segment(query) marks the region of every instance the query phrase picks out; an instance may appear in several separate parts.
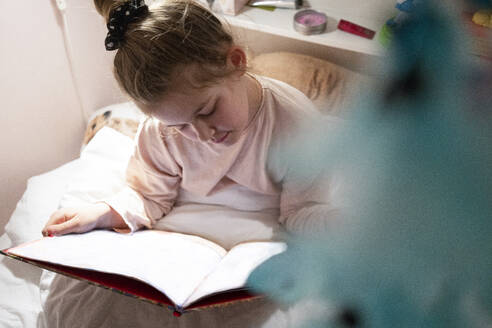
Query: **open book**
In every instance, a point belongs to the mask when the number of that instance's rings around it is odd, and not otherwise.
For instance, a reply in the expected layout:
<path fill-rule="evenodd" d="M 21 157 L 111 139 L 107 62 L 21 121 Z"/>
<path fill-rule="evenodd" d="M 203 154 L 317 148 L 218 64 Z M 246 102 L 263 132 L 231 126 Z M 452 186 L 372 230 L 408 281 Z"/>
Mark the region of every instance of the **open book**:
<path fill-rule="evenodd" d="M 4 255 L 104 287 L 157 304 L 170 306 L 179 314 L 188 310 L 202 306 L 232 301 L 255 296 L 245 291 L 245 283 L 250 273 L 260 264 L 274 255 L 282 252 L 287 248 L 285 243 L 272 241 L 258 242 L 246 242 L 235 246 L 228 251 L 216 244 L 201 237 L 157 230 L 138 231 L 133 234 L 121 234 L 113 231 L 98 230 L 83 234 L 73 234 L 56 237 L 47 237 L 2 251 Z"/>

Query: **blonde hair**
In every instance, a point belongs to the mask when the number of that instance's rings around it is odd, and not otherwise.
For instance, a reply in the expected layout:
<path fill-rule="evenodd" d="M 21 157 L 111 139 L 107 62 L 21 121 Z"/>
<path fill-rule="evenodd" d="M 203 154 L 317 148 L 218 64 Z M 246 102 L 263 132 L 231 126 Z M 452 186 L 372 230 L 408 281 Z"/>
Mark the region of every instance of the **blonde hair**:
<path fill-rule="evenodd" d="M 227 70 L 227 52 L 234 43 L 233 37 L 217 17 L 207 9 L 192 0 L 168 0 L 153 8 L 149 8 L 149 12 L 140 19 L 129 24 L 125 33 L 123 41 L 117 51 L 114 60 L 114 75 L 120 86 L 137 104 L 145 112 L 150 113 L 152 105 L 162 99 L 173 87 L 177 74 L 192 65 L 196 65 L 200 68 L 194 76 L 194 87 L 203 87 L 231 74 L 234 70 Z M 108 22 L 110 11 L 126 2 L 119 0 L 94 0 L 96 9 Z"/>

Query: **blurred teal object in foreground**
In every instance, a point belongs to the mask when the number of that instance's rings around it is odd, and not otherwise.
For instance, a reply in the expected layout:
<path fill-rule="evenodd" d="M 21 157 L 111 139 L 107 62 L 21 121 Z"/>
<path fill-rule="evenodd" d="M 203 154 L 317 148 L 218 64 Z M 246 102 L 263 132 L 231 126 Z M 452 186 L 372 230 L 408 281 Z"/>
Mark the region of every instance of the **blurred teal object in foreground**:
<path fill-rule="evenodd" d="M 251 274 L 248 284 L 280 301 L 292 304 L 304 298 L 320 298 L 336 309 L 324 318 L 307 323 L 305 327 L 492 327 L 492 120 L 490 96 L 481 98 L 483 111 L 474 110 L 477 96 L 472 89 L 476 67 L 468 65 L 461 33 L 454 24 L 455 19 L 429 2 L 423 2 L 417 9 L 417 14 L 397 30 L 383 81 L 355 103 L 345 127 L 335 139 L 327 141 L 323 133 L 314 133 L 294 147 L 293 153 L 304 150 L 297 165 L 300 172 L 312 169 L 307 163 L 322 163 L 326 168 L 343 174 L 350 207 L 344 208 L 344 221 L 316 239 L 290 241 L 289 250 L 267 261 Z"/>

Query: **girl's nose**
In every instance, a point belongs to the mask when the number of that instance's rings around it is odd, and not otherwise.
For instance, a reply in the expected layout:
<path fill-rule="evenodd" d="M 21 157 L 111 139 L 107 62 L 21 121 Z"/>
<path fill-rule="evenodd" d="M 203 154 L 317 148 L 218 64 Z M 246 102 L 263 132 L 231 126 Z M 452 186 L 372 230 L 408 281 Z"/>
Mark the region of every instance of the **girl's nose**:
<path fill-rule="evenodd" d="M 191 126 L 195 134 L 197 139 L 202 142 L 205 142 L 211 139 L 215 132 L 216 131 L 205 122 L 199 118 L 196 118 L 191 124 Z"/>

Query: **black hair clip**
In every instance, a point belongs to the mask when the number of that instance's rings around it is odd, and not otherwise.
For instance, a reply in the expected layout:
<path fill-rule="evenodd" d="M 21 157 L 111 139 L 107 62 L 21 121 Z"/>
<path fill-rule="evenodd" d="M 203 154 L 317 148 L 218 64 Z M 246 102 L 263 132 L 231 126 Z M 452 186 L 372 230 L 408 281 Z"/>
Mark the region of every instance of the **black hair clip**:
<path fill-rule="evenodd" d="M 148 13 L 148 6 L 146 5 L 144 0 L 130 0 L 115 8 L 110 13 L 107 25 L 108 31 L 105 41 L 105 47 L 107 51 L 117 50 L 121 46 L 128 24 L 135 21 Z"/>

